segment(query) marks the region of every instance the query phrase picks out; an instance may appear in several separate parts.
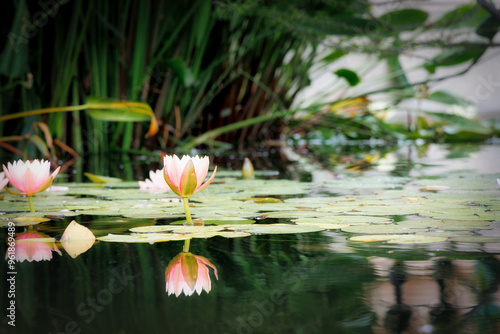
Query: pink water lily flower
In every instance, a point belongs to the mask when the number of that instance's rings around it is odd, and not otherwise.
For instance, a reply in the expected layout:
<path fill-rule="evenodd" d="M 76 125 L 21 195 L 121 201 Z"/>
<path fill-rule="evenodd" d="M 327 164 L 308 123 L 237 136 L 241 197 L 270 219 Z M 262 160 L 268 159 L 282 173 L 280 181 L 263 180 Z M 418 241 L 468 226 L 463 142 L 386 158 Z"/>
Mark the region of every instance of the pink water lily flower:
<path fill-rule="evenodd" d="M 60 255 L 62 255 L 60 250 L 57 247 L 54 241 L 46 241 L 51 238 L 47 235 L 37 232 L 27 232 L 18 234 L 15 240 L 14 252 L 7 250 L 6 258 L 14 256 L 17 261 L 22 262 L 26 260 L 30 262 L 33 261 L 51 260 L 53 256 L 52 251 L 56 252 Z M 37 241 L 37 239 L 41 239 L 41 241 Z"/>
<path fill-rule="evenodd" d="M 6 177 L 5 179 L 5 174 L 4 172 L 0 172 L 0 192 L 2 191 L 4 187 L 8 184 L 9 181 Z"/>
<path fill-rule="evenodd" d="M 203 182 L 207 174 L 209 166 L 209 160 L 208 156 L 201 158 L 197 156 L 191 157 L 185 154 L 180 160 L 176 155 L 164 157 L 164 179 L 171 189 L 179 196 L 183 198 L 187 198 L 193 194 L 206 188 L 212 181 L 216 174 L 217 166 L 208 180 L 204 184 Z"/>
<path fill-rule="evenodd" d="M 159 169 L 155 171 L 150 170 L 149 174 L 150 178 L 148 180 L 146 177 L 145 181 L 139 181 L 139 185 L 141 190 L 162 190 L 166 191 L 171 189 L 170 188 L 166 182 L 163 176 L 163 169 Z"/>
<path fill-rule="evenodd" d="M 177 298 L 182 292 L 187 296 L 191 296 L 196 291 L 199 296 L 204 289 L 208 294 L 211 289 L 211 282 L 208 265 L 213 269 L 216 277 L 218 280 L 217 270 L 215 266 L 207 259 L 201 256 L 196 256 L 189 252 L 182 252 L 172 259 L 165 272 L 166 284 L 166 290 L 168 295 L 176 293 L 175 294 Z"/>
<path fill-rule="evenodd" d="M 36 160 L 23 162 L 22 160 L 7 163 L 7 167 L 3 164 L 3 169 L 6 176 L 12 185 L 19 190 L 19 193 L 14 192 L 7 188 L 6 187 L 7 192 L 17 195 L 32 195 L 44 191 L 51 186 L 52 182 L 60 170 L 60 166 L 50 175 L 50 162 L 45 160 Z"/>

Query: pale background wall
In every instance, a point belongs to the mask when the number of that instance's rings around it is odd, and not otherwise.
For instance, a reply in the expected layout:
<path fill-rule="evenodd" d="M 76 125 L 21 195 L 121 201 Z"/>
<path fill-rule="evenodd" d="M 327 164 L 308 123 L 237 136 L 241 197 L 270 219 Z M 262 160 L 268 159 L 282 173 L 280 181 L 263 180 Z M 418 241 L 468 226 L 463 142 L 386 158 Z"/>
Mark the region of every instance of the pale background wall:
<path fill-rule="evenodd" d="M 389 70 L 384 63 L 378 63 L 373 56 L 349 54 L 328 68 L 312 69 L 311 74 L 312 85 L 297 98 L 297 104 L 307 104 L 313 101 L 331 101 L 341 96 L 354 96 L 361 93 L 375 90 L 387 86 Z M 500 118 L 500 47 L 487 50 L 477 65 L 464 75 L 439 82 L 430 84 L 430 92 L 437 90 L 446 90 L 454 93 L 473 102 L 474 106 L 455 111 L 472 115 L 476 113 L 479 118 L 483 119 Z M 462 4 L 470 3 L 470 0 L 418 0 L 404 1 L 376 0 L 373 8 L 377 16 L 390 11 L 405 8 L 416 8 L 424 10 L 430 14 L 428 21 L 432 21 L 439 18 L 445 13 Z M 407 73 L 410 82 L 417 82 L 426 78 L 428 74 L 424 69 L 411 69 L 423 61 L 418 56 L 431 57 L 437 53 L 431 49 L 401 56 L 400 60 Z M 346 68 L 356 71 L 360 76 L 362 80 L 356 87 L 350 88 L 332 73 L 339 68 Z M 403 102 L 398 109 L 414 108 L 418 106 L 419 108 L 443 111 L 444 105 L 425 101 L 419 103 L 414 99 Z M 452 73 L 456 73 L 467 66 L 461 65 L 456 66 L 439 68 L 436 72 L 437 76 L 442 76 Z M 372 99 L 390 104 L 391 99 L 384 95 L 375 95 Z M 496 0 L 492 2 L 500 9 L 500 0 Z M 495 36 L 495 42 L 500 43 L 500 33 Z M 332 51 L 325 47 L 325 54 Z M 474 35 L 470 39 L 478 39 Z"/>

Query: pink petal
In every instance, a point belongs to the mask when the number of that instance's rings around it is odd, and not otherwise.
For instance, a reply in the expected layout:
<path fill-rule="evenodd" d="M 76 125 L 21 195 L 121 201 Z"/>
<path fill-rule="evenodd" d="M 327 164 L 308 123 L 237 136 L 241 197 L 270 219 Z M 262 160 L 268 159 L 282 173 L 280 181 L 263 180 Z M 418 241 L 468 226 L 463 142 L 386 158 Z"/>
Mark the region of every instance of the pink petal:
<path fill-rule="evenodd" d="M 205 158 L 199 158 L 197 155 L 196 157 L 192 159 L 192 160 L 194 164 L 197 177 L 197 188 L 199 188 L 202 184 L 207 174 L 209 166 L 209 160 L 208 156 L 203 157 Z"/>
<path fill-rule="evenodd" d="M 199 261 L 198 270 L 198 278 L 197 283 L 195 288 L 197 293 L 200 294 L 203 289 L 208 293 L 211 289 L 211 281 L 209 275 L 209 269 L 203 264 Z"/>
<path fill-rule="evenodd" d="M 216 166 L 212 174 L 208 180 L 202 185 L 195 190 L 195 193 L 203 190 L 212 182 L 215 176 L 217 170 L 217 166 Z"/>

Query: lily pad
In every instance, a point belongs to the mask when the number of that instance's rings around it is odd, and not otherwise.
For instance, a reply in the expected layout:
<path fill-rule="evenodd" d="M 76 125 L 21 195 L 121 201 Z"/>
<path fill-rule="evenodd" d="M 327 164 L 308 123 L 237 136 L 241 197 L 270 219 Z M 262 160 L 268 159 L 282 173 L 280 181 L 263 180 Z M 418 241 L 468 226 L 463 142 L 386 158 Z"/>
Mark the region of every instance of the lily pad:
<path fill-rule="evenodd" d="M 191 237 L 180 234 L 166 233 L 149 233 L 145 234 L 139 234 L 125 235 L 109 234 L 106 236 L 97 238 L 100 241 L 109 242 L 132 243 L 151 243 L 171 241 L 184 240 L 191 239 Z"/>
<path fill-rule="evenodd" d="M 92 174 L 87 172 L 85 172 L 84 175 L 89 178 L 92 182 L 97 183 L 119 182 L 123 181 L 121 180 L 123 179 L 111 177 L 99 175 Z"/>
<path fill-rule="evenodd" d="M 254 234 L 290 234 L 303 233 L 318 232 L 326 229 L 315 225 L 300 225 L 278 224 L 254 224 L 245 226 L 245 225 L 234 226 L 230 227 L 232 229 L 236 231 L 240 231 L 247 232 Z"/>
<path fill-rule="evenodd" d="M 199 233 L 220 231 L 224 230 L 226 226 L 194 226 L 172 225 L 156 225 L 154 226 L 146 226 L 134 228 L 129 229 L 131 232 L 140 233 L 150 233 L 167 232 L 184 233 L 182 234 L 193 233 Z"/>
<path fill-rule="evenodd" d="M 224 225 L 245 224 L 251 224 L 255 223 L 255 220 L 235 217 L 217 217 L 217 219 L 212 219 L 212 217 L 209 219 L 204 219 L 203 217 L 203 221 L 205 225 Z M 178 221 L 170 222 L 170 225 L 181 225 L 187 222 L 185 221 L 187 220 L 180 220 Z"/>
<path fill-rule="evenodd" d="M 402 234 L 404 235 L 371 235 L 355 236 L 348 239 L 352 241 L 369 242 L 386 241 L 389 243 L 412 244 L 442 242 L 447 240 L 447 237 L 440 237 L 420 235 Z"/>
<path fill-rule="evenodd" d="M 327 224 L 329 223 L 334 224 L 392 224 L 393 220 L 385 217 L 375 216 L 349 216 L 346 215 L 342 216 L 330 216 L 318 218 L 299 218 L 291 220 L 296 223 Z"/>
<path fill-rule="evenodd" d="M 428 231 L 426 230 L 428 229 L 423 227 L 419 228 L 409 228 L 409 227 L 392 224 L 375 224 L 377 225 L 357 226 L 348 226 L 340 228 L 344 232 L 352 233 L 371 234 L 387 234 L 404 233 L 408 233 Z"/>

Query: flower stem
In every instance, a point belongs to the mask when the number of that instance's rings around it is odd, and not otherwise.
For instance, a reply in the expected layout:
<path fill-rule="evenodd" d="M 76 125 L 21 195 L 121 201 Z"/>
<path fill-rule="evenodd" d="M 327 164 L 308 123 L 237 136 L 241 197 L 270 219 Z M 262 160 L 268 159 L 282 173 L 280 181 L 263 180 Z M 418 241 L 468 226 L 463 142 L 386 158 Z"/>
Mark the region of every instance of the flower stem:
<path fill-rule="evenodd" d="M 189 202 L 188 197 L 183 197 L 184 211 L 185 209 L 186 219 L 188 224 L 193 224 L 193 223 L 190 212 L 189 207 Z"/>
<path fill-rule="evenodd" d="M 35 211 L 33 203 L 32 195 L 28 195 L 28 197 L 29 207 L 31 212 L 35 212 Z"/>
<path fill-rule="evenodd" d="M 184 244 L 183 251 L 184 252 L 189 252 L 190 242 L 191 239 L 186 239 Z"/>

